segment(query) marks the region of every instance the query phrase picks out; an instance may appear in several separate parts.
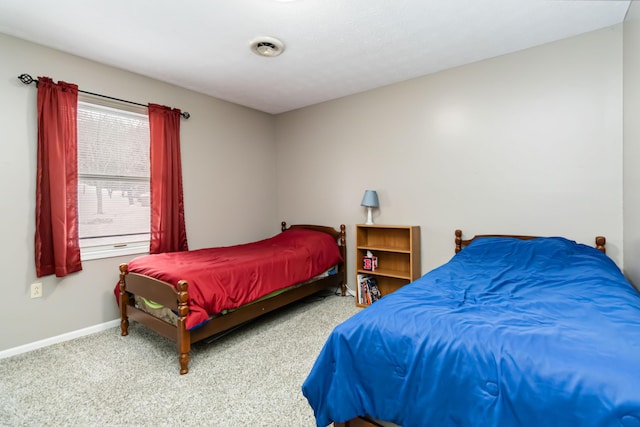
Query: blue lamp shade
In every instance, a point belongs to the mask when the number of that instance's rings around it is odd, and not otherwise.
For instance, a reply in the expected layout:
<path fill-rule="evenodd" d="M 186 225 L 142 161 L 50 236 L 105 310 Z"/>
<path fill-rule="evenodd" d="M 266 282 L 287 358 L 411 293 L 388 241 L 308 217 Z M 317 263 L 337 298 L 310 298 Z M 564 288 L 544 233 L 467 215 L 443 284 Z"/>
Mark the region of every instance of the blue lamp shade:
<path fill-rule="evenodd" d="M 376 208 L 379 207 L 379 202 L 377 192 L 373 190 L 365 190 L 365 192 L 360 206 Z"/>

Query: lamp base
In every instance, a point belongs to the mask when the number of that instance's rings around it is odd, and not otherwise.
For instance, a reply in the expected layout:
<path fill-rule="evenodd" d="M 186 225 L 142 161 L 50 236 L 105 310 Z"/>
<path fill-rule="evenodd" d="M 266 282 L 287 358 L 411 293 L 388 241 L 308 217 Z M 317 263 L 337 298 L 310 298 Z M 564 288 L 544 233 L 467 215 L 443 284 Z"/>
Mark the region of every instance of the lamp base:
<path fill-rule="evenodd" d="M 372 217 L 372 208 L 370 207 L 367 208 L 368 212 L 367 215 L 367 219 L 365 223 L 367 225 L 373 225 L 374 223 Z"/>

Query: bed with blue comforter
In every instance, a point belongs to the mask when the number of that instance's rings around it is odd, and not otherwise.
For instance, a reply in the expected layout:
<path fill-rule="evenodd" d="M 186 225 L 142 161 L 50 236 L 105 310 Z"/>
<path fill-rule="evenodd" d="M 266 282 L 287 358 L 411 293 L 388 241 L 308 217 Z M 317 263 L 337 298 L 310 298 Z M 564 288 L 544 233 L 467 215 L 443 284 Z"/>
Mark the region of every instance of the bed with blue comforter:
<path fill-rule="evenodd" d="M 530 240 L 503 238 L 484 238 L 475 240 L 447 263 L 365 309 L 335 328 L 328 338 L 302 388 L 304 394 L 314 411 L 318 427 L 366 415 L 406 427 L 449 426 L 640 426 L 640 296 L 612 260 L 596 249 L 562 238 L 542 238 Z"/>

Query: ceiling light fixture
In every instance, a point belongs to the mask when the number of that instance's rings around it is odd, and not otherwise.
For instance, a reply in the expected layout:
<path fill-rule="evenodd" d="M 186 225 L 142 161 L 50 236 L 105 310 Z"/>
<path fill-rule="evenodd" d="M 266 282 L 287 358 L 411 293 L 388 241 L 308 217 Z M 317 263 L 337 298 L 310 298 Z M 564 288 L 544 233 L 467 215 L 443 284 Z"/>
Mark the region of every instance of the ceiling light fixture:
<path fill-rule="evenodd" d="M 280 55 L 284 51 L 284 47 L 283 43 L 279 40 L 275 38 L 271 37 L 263 36 L 255 39 L 251 42 L 250 47 L 253 52 L 260 56 L 269 57 L 274 57 Z"/>

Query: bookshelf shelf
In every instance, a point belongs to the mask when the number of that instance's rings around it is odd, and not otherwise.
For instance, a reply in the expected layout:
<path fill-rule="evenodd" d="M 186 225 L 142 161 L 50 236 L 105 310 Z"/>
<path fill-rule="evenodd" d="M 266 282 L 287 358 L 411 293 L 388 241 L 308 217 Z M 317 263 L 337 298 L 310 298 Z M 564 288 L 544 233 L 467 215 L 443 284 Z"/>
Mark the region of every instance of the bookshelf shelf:
<path fill-rule="evenodd" d="M 382 297 L 415 280 L 421 276 L 420 257 L 420 226 L 371 225 L 359 224 L 356 227 L 356 257 L 357 275 L 368 275 L 375 278 Z M 378 268 L 373 271 L 363 269 L 363 260 L 369 251 L 378 259 Z M 366 298 L 361 299 L 362 293 L 358 280 L 356 280 L 357 287 L 356 305 L 360 307 L 367 307 L 369 303 L 363 302 Z"/>

